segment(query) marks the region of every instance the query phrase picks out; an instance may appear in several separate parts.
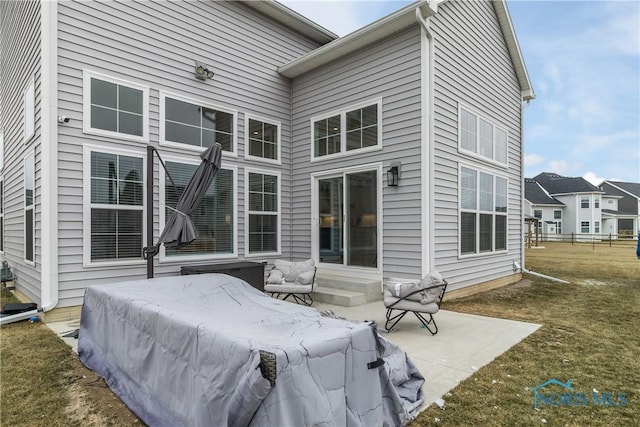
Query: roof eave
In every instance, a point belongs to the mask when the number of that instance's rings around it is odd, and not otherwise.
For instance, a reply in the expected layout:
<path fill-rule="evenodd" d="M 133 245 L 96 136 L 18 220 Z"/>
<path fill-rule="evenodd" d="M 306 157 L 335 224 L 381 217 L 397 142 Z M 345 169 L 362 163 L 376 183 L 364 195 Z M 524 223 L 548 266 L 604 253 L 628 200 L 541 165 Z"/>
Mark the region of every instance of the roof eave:
<path fill-rule="evenodd" d="M 420 0 L 409 5 L 345 36 L 337 39 L 279 68 L 279 73 L 287 77 L 292 78 L 299 76 L 322 65 L 330 62 L 358 49 L 398 32 L 414 24 L 418 24 L 415 14 L 416 8 L 420 8 L 425 17 L 433 15 L 436 11 L 427 0 Z"/>
<path fill-rule="evenodd" d="M 523 101 L 529 101 L 536 98 L 517 38 L 507 5 L 505 0 L 501 0 L 493 2 L 498 19 L 503 31 L 508 50 L 518 79 L 521 90 L 521 96 Z"/>
<path fill-rule="evenodd" d="M 323 45 L 337 39 L 337 35 L 289 8 L 278 2 L 273 0 L 264 0 L 260 1 L 250 0 L 239 0 L 248 6 L 310 38 L 318 43 Z"/>

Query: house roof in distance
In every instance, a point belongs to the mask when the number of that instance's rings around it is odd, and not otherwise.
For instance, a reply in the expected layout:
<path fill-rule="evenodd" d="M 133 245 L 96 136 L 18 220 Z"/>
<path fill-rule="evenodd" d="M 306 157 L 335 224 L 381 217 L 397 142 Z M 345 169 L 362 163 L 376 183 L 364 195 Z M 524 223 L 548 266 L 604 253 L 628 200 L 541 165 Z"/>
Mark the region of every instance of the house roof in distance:
<path fill-rule="evenodd" d="M 525 184 L 525 199 L 531 203 L 535 205 L 553 205 L 564 206 L 564 204 L 547 194 L 543 188 L 533 179 L 525 178 L 524 182 Z"/>
<path fill-rule="evenodd" d="M 591 184 L 585 179 L 581 177 L 566 177 L 555 173 L 543 172 L 533 178 L 533 180 L 539 184 L 551 195 L 581 193 L 604 193 L 601 189 Z"/>
<path fill-rule="evenodd" d="M 614 181 L 606 180 L 602 183 L 606 183 L 622 190 L 640 199 L 640 183 L 625 182 L 619 181 Z"/>

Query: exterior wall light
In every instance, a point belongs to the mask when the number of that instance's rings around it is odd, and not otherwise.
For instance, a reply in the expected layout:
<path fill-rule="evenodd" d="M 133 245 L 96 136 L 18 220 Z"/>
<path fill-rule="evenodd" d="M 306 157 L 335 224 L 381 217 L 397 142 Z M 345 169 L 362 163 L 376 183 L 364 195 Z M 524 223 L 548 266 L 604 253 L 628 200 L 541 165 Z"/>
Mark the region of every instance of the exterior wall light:
<path fill-rule="evenodd" d="M 387 174 L 387 185 L 390 187 L 397 187 L 399 182 L 399 166 L 397 165 L 392 165 L 386 174 Z"/>
<path fill-rule="evenodd" d="M 195 69 L 195 77 L 201 80 L 204 80 L 213 78 L 214 74 L 214 72 L 209 70 L 208 66 L 197 61 L 196 60 Z"/>

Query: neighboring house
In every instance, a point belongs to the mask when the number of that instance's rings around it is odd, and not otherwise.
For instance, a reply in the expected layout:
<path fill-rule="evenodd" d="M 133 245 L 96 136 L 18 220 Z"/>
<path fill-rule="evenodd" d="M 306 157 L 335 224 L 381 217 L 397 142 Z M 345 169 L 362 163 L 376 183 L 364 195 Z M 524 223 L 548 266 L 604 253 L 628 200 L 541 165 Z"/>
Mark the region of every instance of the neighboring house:
<path fill-rule="evenodd" d="M 605 180 L 600 184 L 599 188 L 608 194 L 614 196 L 603 205 L 603 222 L 612 228 L 616 230 L 615 234 L 636 238 L 640 232 L 640 183 L 635 183 Z"/>
<path fill-rule="evenodd" d="M 177 197 L 157 159 L 146 158 L 147 144 L 158 149 L 179 190 L 193 173 L 201 150 L 216 140 L 223 148 L 222 167 L 200 209 L 192 216 L 201 237 L 185 250 L 162 250 L 155 262 L 156 276 L 179 274 L 180 266 L 243 259 L 262 261 L 314 258 L 320 277 L 381 282 L 388 277 L 420 277 L 435 267 L 446 277 L 454 294 L 480 284 L 482 289 L 518 281 L 514 260 L 523 265 L 523 235 L 522 117 L 525 103 L 535 97 L 504 1 L 419 1 L 341 38 L 278 3 L 215 1 L 155 2 L 34 1 L 1 3 L 0 133 L 3 139 L 2 252 L 17 276 L 16 290 L 48 310 L 54 307 L 77 313 L 86 286 L 147 277 L 141 251 L 146 242 L 146 162 L 153 161 L 154 198 L 153 235 L 155 242 Z"/>
<path fill-rule="evenodd" d="M 546 240 L 553 240 L 557 237 L 560 238 L 563 233 L 563 219 L 565 207 L 563 203 L 549 195 L 534 179 L 525 178 L 525 214 L 537 219 L 536 225 L 538 229 L 533 231 L 542 234 L 542 238 Z"/>
<path fill-rule="evenodd" d="M 602 203 L 603 197 L 607 197 L 604 192 L 581 177 L 566 177 L 553 173 L 544 172 L 531 179 L 526 179 L 527 183 L 525 197 L 531 207 L 532 211 L 528 213 L 534 216 L 546 213 L 547 216 L 539 217 L 545 221 L 552 221 L 552 219 L 545 219 L 552 215 L 554 221 L 558 216 L 561 221 L 561 232 L 557 232 L 557 225 L 555 226 L 557 234 L 573 234 L 577 235 L 584 234 L 591 238 L 595 235 L 605 234 L 602 228 L 603 217 L 602 212 Z M 549 209 L 549 203 L 534 203 L 540 201 L 541 196 L 539 190 L 533 191 L 535 188 L 531 182 L 535 182 L 548 198 L 557 202 L 557 208 Z"/>

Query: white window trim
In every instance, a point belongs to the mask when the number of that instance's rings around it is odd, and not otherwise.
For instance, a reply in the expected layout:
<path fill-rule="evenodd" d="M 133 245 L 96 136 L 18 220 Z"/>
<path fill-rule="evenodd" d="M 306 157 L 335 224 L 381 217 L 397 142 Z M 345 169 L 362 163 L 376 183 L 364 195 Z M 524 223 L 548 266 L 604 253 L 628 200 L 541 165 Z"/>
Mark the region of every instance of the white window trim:
<path fill-rule="evenodd" d="M 162 90 L 159 93 L 159 145 L 169 147 L 177 148 L 182 151 L 187 150 L 199 153 L 205 151 L 207 147 L 203 147 L 165 140 L 166 129 L 165 131 L 166 104 L 165 99 L 169 98 L 196 105 L 228 113 L 233 116 L 232 122 L 233 128 L 232 147 L 231 151 L 222 150 L 222 156 L 237 158 L 237 140 L 238 128 L 237 124 L 238 112 L 232 109 L 193 98 Z"/>
<path fill-rule="evenodd" d="M 317 265 L 322 265 L 323 270 L 338 272 L 350 277 L 369 278 L 373 280 L 381 279 L 384 258 L 383 247 L 384 226 L 383 217 L 383 168 L 382 163 L 377 162 L 356 166 L 334 169 L 310 174 L 312 192 L 311 215 L 310 219 L 312 226 L 310 233 L 311 248 L 311 255 Z M 319 258 L 319 239 L 318 232 L 320 220 L 318 217 L 318 180 L 323 179 L 341 176 L 344 178 L 346 175 L 361 172 L 373 171 L 377 171 L 377 230 L 377 234 L 381 237 L 377 239 L 378 265 L 376 268 L 327 263 L 320 263 Z M 349 276 L 349 272 L 355 272 L 356 276 Z"/>
<path fill-rule="evenodd" d="M 501 126 L 494 121 L 479 113 L 475 110 L 461 103 L 458 103 L 457 130 L 458 128 L 458 151 L 462 154 L 503 169 L 507 169 L 509 160 L 509 132 L 505 127 Z M 470 151 L 462 147 L 462 122 L 461 118 L 462 114 L 462 109 L 476 116 L 476 152 Z M 494 158 L 490 158 L 479 154 L 480 142 L 480 119 L 492 125 L 493 127 L 493 154 Z M 501 130 L 506 133 L 506 141 L 507 145 L 506 150 L 506 163 L 500 162 L 494 159 L 497 153 L 496 146 L 496 128 Z"/>
<path fill-rule="evenodd" d="M 310 120 L 310 156 L 311 162 L 319 162 L 344 157 L 352 156 L 374 151 L 378 151 L 382 149 L 382 98 L 378 98 L 366 101 L 343 108 L 312 117 Z M 373 105 L 377 105 L 377 144 L 373 146 L 346 151 L 346 113 L 355 110 L 364 108 Z M 317 121 L 340 115 L 340 137 L 341 143 L 339 152 L 322 156 L 315 156 L 314 137 L 314 123 Z"/>
<path fill-rule="evenodd" d="M 591 230 L 591 222 L 589 221 L 585 221 L 581 220 L 580 223 L 580 234 L 590 234 Z M 586 232 L 582 230 L 583 224 L 584 223 L 586 223 L 588 226 L 588 231 L 586 231 Z"/>
<path fill-rule="evenodd" d="M 161 245 L 159 255 L 159 263 L 163 264 L 180 263 L 187 261 L 202 261 L 211 260 L 230 259 L 238 257 L 238 244 L 237 193 L 237 166 L 231 165 L 221 164 L 220 169 L 231 170 L 234 189 L 233 194 L 233 228 L 234 232 L 233 239 L 233 249 L 232 253 L 216 254 L 197 254 L 177 255 L 167 256 L 165 245 Z M 164 229 L 167 219 L 165 211 L 166 205 L 166 196 L 165 189 L 167 182 L 166 174 L 164 169 L 161 165 L 159 177 L 159 223 L 160 231 Z M 163 156 L 163 162 L 170 162 L 197 165 L 201 163 L 198 159 L 191 157 Z"/>
<path fill-rule="evenodd" d="M 35 133 L 35 80 L 31 76 L 23 93 L 23 132 L 23 140 L 26 145 Z"/>
<path fill-rule="evenodd" d="M 83 148 L 83 267 L 87 268 L 98 267 L 125 266 L 138 265 L 147 264 L 141 255 L 140 260 L 132 259 L 127 260 L 91 261 L 91 209 L 92 205 L 91 200 L 91 153 L 96 152 L 142 158 L 142 163 L 143 171 L 146 171 L 147 160 L 146 151 L 137 151 L 90 144 L 86 144 Z M 146 230 L 147 226 L 146 203 L 146 172 L 143 178 L 143 205 L 140 207 L 143 212 L 142 221 L 142 243 L 144 248 L 147 241 L 147 235 Z"/>
<path fill-rule="evenodd" d="M 463 259 L 483 257 L 505 254 L 509 253 L 509 185 L 510 180 L 506 174 L 499 173 L 494 170 L 479 167 L 475 165 L 461 162 L 458 165 L 458 205 L 457 216 L 458 234 L 457 238 L 458 252 L 458 258 Z M 480 243 L 479 238 L 479 214 L 476 219 L 476 252 L 465 254 L 461 252 L 461 243 L 462 223 L 461 225 L 462 212 L 473 212 L 477 214 L 488 213 L 488 211 L 481 211 L 479 207 L 479 190 L 477 193 L 476 209 L 462 209 L 462 187 L 460 184 L 461 170 L 463 167 L 475 170 L 478 174 L 478 180 L 480 173 L 485 173 L 493 176 L 493 202 L 494 204 L 492 213 L 494 220 L 494 224 L 492 240 L 493 250 L 480 253 L 479 248 Z M 507 198 L 506 202 L 507 206 L 507 212 L 497 212 L 495 209 L 496 185 L 496 177 L 506 180 L 507 190 Z M 495 218 L 497 215 L 506 217 L 506 228 L 505 232 L 506 246 L 505 250 L 495 250 Z"/>
<path fill-rule="evenodd" d="M 143 85 L 103 74 L 91 70 L 83 69 L 83 133 L 113 138 L 121 140 L 128 140 L 142 142 L 149 142 L 149 88 Z M 141 90 L 143 94 L 143 136 L 134 135 L 94 128 L 91 127 L 91 78 L 94 78 L 134 89 Z"/>
<path fill-rule="evenodd" d="M 5 149 L 3 132 L 4 131 L 0 130 L 0 173 L 4 172 L 4 155 Z"/>
<path fill-rule="evenodd" d="M 262 117 L 249 114 L 245 114 L 244 123 L 244 139 L 245 159 L 277 165 L 281 165 L 281 148 L 282 144 L 281 135 L 281 122 L 279 121 L 268 119 Z M 250 135 L 249 134 L 249 119 L 277 126 L 277 159 L 270 159 L 249 154 Z"/>
<path fill-rule="evenodd" d="M 35 266 L 36 252 L 36 220 L 35 209 L 36 199 L 35 152 L 32 150 L 25 154 L 23 164 L 23 221 L 25 221 L 24 225 L 23 236 L 24 247 L 23 252 L 23 261 L 30 266 Z M 33 178 L 33 187 L 32 204 L 27 207 L 26 200 L 26 174 L 24 168 L 29 158 L 33 164 L 33 169 L 34 173 Z M 32 240 L 33 260 L 26 259 L 26 249 L 27 247 L 26 242 L 27 236 L 26 229 L 27 231 L 26 222 L 26 211 L 32 211 L 33 224 L 32 225 Z"/>
<path fill-rule="evenodd" d="M 282 232 L 282 187 L 281 172 L 278 171 L 247 167 L 244 171 L 244 185 L 245 189 L 244 193 L 245 207 L 244 221 L 245 225 L 244 234 L 244 250 L 245 258 L 251 258 L 273 256 L 280 256 L 282 252 L 281 246 Z M 249 252 L 249 218 L 250 214 L 264 215 L 273 213 L 262 211 L 249 211 L 249 173 L 253 173 L 265 175 L 276 176 L 278 181 L 277 188 L 278 193 L 277 208 L 277 212 L 273 215 L 277 215 L 277 225 L 278 229 L 277 238 L 277 250 L 274 252 Z"/>
<path fill-rule="evenodd" d="M 0 238 L 2 239 L 0 242 L 0 254 L 5 254 L 4 247 L 4 243 L 5 236 L 4 229 L 5 205 L 4 201 L 7 195 L 4 192 L 5 183 L 4 180 L 4 176 L 0 173 L 0 191 L 2 194 L 0 201 L 0 218 L 2 218 L 0 233 Z M 0 139 L 2 135 L 0 132 Z"/>
<path fill-rule="evenodd" d="M 580 209 L 590 209 L 592 204 L 591 201 L 591 197 L 588 195 L 581 195 L 579 199 L 580 207 Z M 583 206 L 583 201 L 585 201 L 586 199 L 587 205 L 588 206 Z"/>

